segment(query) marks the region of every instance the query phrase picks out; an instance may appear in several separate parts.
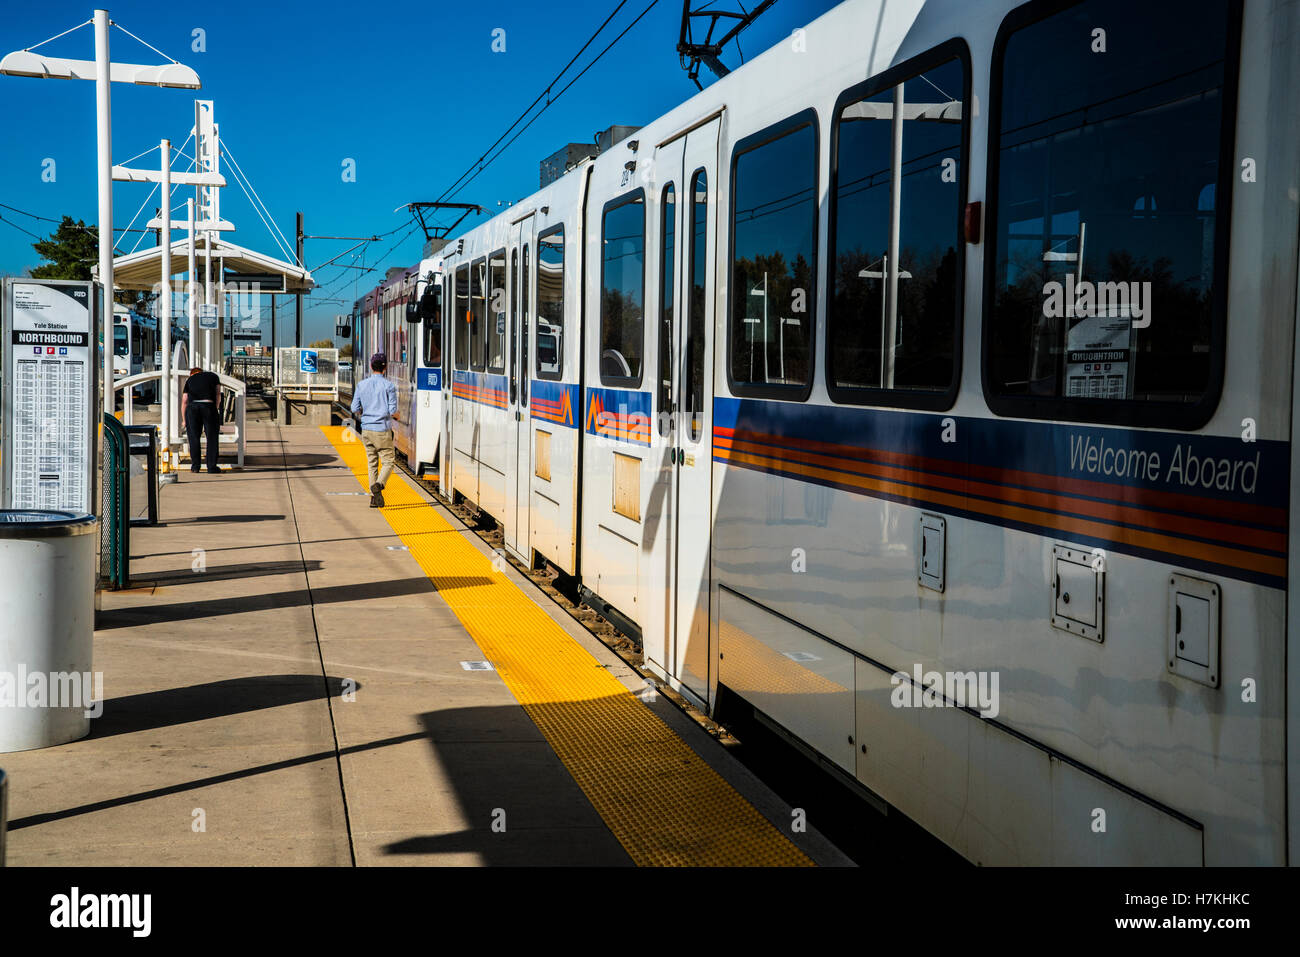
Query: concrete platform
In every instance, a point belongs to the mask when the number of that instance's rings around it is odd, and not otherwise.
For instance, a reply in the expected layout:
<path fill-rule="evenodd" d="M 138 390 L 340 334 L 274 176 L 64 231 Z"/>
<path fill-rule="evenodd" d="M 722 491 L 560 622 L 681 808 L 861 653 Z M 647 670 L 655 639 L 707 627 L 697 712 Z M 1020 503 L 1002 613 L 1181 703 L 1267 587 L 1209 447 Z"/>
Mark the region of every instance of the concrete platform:
<path fill-rule="evenodd" d="M 486 656 L 380 511 L 373 508 L 321 429 L 250 424 L 247 467 L 217 476 L 182 472 L 180 482 L 160 491 L 162 525 L 132 530 L 132 590 L 105 594 L 95 642 L 95 670 L 103 673 L 105 707 L 87 739 L 57 748 L 0 755 L 10 779 L 9 865 L 627 865 L 634 861 L 498 672 L 464 670 Z M 788 834 L 792 811 L 665 698 L 646 706 L 777 828 Z M 511 570 L 505 575 L 604 669 L 630 689 L 641 689 L 643 679 Z M 845 864 L 848 860 L 812 829 L 787 836 L 815 863 Z M 437 510 L 459 536 L 488 558 L 489 549 L 442 509 Z"/>

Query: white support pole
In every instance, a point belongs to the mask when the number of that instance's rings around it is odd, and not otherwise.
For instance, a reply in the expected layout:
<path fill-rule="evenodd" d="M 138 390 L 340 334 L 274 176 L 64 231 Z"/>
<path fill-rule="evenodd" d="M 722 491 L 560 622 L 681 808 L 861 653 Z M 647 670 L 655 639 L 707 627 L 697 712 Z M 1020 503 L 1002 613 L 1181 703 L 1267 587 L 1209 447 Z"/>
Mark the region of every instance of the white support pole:
<path fill-rule="evenodd" d="M 160 143 L 162 180 L 161 185 L 162 196 L 161 255 L 162 289 L 159 298 L 158 321 L 161 327 L 162 374 L 160 400 L 162 450 L 164 463 L 170 468 L 173 436 L 172 423 L 172 396 L 171 315 L 172 297 L 171 272 L 172 268 L 171 245 L 171 209 L 170 140 L 164 139 Z"/>
<path fill-rule="evenodd" d="M 104 288 L 104 307 L 100 325 L 103 338 L 103 413 L 114 413 L 113 350 L 113 325 L 114 321 L 113 222 L 111 136 L 111 85 L 108 11 L 97 8 L 94 12 L 98 173 L 98 244 L 99 276 Z"/>
<path fill-rule="evenodd" d="M 196 265 L 195 256 L 194 201 L 191 197 L 187 202 L 188 241 L 187 262 L 187 306 L 189 341 L 188 353 L 191 367 L 197 365 L 195 353 L 197 342 L 197 304 L 195 300 L 196 283 L 195 274 Z"/>
<path fill-rule="evenodd" d="M 204 269 L 204 305 L 210 305 L 214 302 L 211 275 L 211 232 L 205 232 Z M 204 329 L 201 334 L 203 339 L 202 362 L 195 364 L 204 369 L 210 371 L 213 369 L 210 359 L 211 351 L 210 331 Z"/>

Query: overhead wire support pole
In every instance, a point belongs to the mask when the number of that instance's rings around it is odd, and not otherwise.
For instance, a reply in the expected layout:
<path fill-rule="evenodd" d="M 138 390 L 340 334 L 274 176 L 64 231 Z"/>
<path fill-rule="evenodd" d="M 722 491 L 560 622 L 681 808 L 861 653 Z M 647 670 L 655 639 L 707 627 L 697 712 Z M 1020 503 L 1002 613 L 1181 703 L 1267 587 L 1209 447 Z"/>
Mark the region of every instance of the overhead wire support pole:
<path fill-rule="evenodd" d="M 173 385 L 171 347 L 171 271 L 172 267 L 171 246 L 171 169 L 171 145 L 169 139 L 163 139 L 160 144 L 161 159 L 160 166 L 162 194 L 164 198 L 160 234 L 162 287 L 160 291 L 157 320 L 161 328 L 161 378 L 159 394 L 163 459 L 166 467 L 170 468 L 173 435 L 172 426 L 173 409 L 171 391 Z"/>
<path fill-rule="evenodd" d="M 101 333 L 103 340 L 103 413 L 111 415 L 115 411 L 113 372 L 112 339 L 114 318 L 113 241 L 112 153 L 111 132 L 111 64 L 109 48 L 109 18 L 107 10 L 97 9 L 94 13 L 98 174 L 98 209 L 99 223 L 98 242 L 99 276 L 104 288 L 104 304 L 101 316 Z"/>
<path fill-rule="evenodd" d="M 300 268 L 305 268 L 303 261 L 304 247 L 303 214 L 300 210 L 296 215 L 296 251 L 297 263 Z M 298 292 L 296 296 L 295 339 L 295 348 L 302 348 L 302 323 L 303 301 L 302 293 Z"/>
<path fill-rule="evenodd" d="M 188 326 L 188 357 L 191 368 L 196 364 L 194 351 L 197 335 L 197 304 L 195 300 L 196 283 L 195 278 L 196 259 L 195 254 L 195 209 L 193 197 L 186 201 L 187 208 L 188 236 L 187 247 L 187 280 L 186 295 Z"/>

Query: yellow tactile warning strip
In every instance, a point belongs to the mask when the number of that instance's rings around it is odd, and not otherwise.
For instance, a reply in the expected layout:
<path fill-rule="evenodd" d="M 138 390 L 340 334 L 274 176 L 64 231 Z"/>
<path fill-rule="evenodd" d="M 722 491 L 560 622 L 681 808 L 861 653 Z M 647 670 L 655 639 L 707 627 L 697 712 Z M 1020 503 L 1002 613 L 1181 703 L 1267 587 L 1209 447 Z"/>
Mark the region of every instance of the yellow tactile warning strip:
<path fill-rule="evenodd" d="M 385 518 L 522 706 L 636 864 L 712 866 L 809 865 L 813 862 L 759 812 L 503 574 L 396 473 L 385 491 Z M 359 441 L 345 440 L 342 426 L 322 429 L 363 486 L 366 479 L 365 454 Z"/>

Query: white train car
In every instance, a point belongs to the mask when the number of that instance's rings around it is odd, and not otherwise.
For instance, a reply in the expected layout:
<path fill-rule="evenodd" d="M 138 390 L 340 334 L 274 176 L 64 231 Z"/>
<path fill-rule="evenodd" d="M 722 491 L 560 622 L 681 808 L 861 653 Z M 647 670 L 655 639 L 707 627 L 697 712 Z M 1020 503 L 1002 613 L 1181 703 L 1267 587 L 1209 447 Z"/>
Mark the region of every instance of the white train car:
<path fill-rule="evenodd" d="M 578 455 L 581 428 L 580 353 L 582 207 L 587 181 L 571 174 L 533 195 L 526 203 L 478 227 L 444 250 L 444 301 L 447 313 L 444 353 L 444 428 L 451 454 L 441 477 L 443 494 L 463 497 L 502 522 L 505 547 L 522 560 L 532 562 L 535 554 L 570 575 L 577 573 Z"/>
<path fill-rule="evenodd" d="M 350 404 L 352 385 L 370 374 L 369 359 L 374 353 L 383 351 L 389 360 L 385 376 L 397 387 L 399 419 L 394 422 L 394 445 L 417 475 L 437 472 L 442 454 L 442 289 L 441 256 L 434 256 L 406 269 L 392 270 L 386 281 L 357 301 L 353 308 L 351 335 L 353 350 L 352 382 L 340 391 L 345 404 Z"/>
<path fill-rule="evenodd" d="M 577 170 L 467 235 L 448 266 L 451 468 L 447 486 L 499 518 L 516 555 L 552 559 L 641 635 L 648 665 L 710 710 L 742 701 L 835 769 L 978 863 L 1280 864 L 1300 859 L 1300 624 L 1287 611 L 1293 520 L 1298 225 L 1300 13 L 1267 0 L 1035 0 L 850 0 Z M 544 239 L 558 225 L 561 301 L 542 308 Z M 545 354 L 559 378 L 539 374 Z"/>

